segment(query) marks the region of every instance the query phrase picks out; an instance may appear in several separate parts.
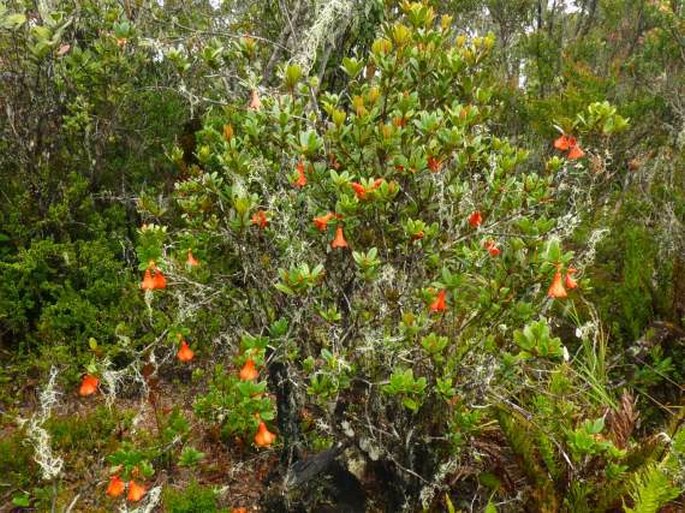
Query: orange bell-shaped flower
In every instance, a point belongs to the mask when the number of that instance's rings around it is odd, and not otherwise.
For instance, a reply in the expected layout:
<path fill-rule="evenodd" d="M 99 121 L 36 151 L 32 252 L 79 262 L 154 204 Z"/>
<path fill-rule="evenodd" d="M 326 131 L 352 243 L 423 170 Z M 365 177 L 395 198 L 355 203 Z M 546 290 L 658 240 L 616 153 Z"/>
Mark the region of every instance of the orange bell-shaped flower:
<path fill-rule="evenodd" d="M 141 283 L 141 289 L 146 290 L 153 290 L 155 287 L 155 283 L 150 269 L 147 269 L 144 274 L 144 277 Z"/>
<path fill-rule="evenodd" d="M 259 210 L 252 216 L 251 220 L 252 224 L 257 226 L 262 229 L 263 229 L 268 225 L 269 221 L 266 214 L 265 210 Z"/>
<path fill-rule="evenodd" d="M 495 242 L 491 240 L 489 240 L 485 242 L 484 246 L 492 257 L 495 257 L 501 254 L 501 251 L 497 246 Z"/>
<path fill-rule="evenodd" d="M 193 255 L 191 250 L 188 250 L 186 264 L 187 266 L 192 267 L 198 266 L 200 262 Z"/>
<path fill-rule="evenodd" d="M 259 97 L 258 92 L 255 88 L 251 93 L 251 98 L 250 102 L 248 106 L 248 109 L 253 110 L 260 110 L 262 105 Z"/>
<path fill-rule="evenodd" d="M 578 287 L 578 284 L 572 275 L 576 273 L 577 271 L 574 267 L 569 267 L 565 276 L 565 287 L 568 289 L 572 290 Z"/>
<path fill-rule="evenodd" d="M 314 217 L 313 222 L 315 226 L 318 230 L 322 232 L 326 230 L 329 222 L 336 216 L 332 213 L 329 213 L 322 216 Z"/>
<path fill-rule="evenodd" d="M 293 184 L 294 186 L 300 188 L 304 187 L 307 183 L 307 179 L 305 173 L 305 165 L 303 161 L 299 161 L 296 166 L 296 171 L 297 169 L 298 176 L 297 180 Z"/>
<path fill-rule="evenodd" d="M 83 378 L 79 390 L 79 395 L 83 397 L 89 396 L 95 394 L 97 390 L 99 383 L 100 382 L 98 378 L 90 374 L 86 374 Z"/>
<path fill-rule="evenodd" d="M 469 224 L 472 228 L 476 228 L 480 226 L 482 223 L 483 219 L 482 215 L 480 211 L 476 210 L 469 216 L 468 220 Z"/>
<path fill-rule="evenodd" d="M 153 277 L 153 289 L 165 289 L 167 285 L 166 279 L 163 273 L 159 269 L 155 269 Z"/>
<path fill-rule="evenodd" d="M 248 358 L 239 373 L 239 378 L 244 381 L 250 381 L 254 380 L 258 378 L 259 374 L 258 370 L 256 369 L 254 361 L 250 358 Z"/>
<path fill-rule="evenodd" d="M 136 502 L 141 500 L 145 494 L 146 490 L 145 486 L 138 484 L 132 479 L 129 483 L 129 488 L 127 496 L 127 500 L 132 502 Z"/>
<path fill-rule="evenodd" d="M 266 424 L 261 420 L 258 429 L 254 439 L 255 444 L 259 447 L 267 447 L 273 444 L 276 439 L 276 435 L 268 430 Z"/>
<path fill-rule="evenodd" d="M 350 185 L 354 191 L 356 196 L 359 200 L 363 200 L 366 199 L 367 190 L 366 189 L 363 185 L 357 182 L 351 182 Z"/>
<path fill-rule="evenodd" d="M 334 240 L 331 242 L 331 246 L 333 249 L 340 248 L 347 248 L 348 244 L 344 237 L 343 230 L 342 226 L 338 225 L 336 229 Z"/>
<path fill-rule="evenodd" d="M 548 296 L 552 298 L 559 298 L 559 299 L 567 297 L 567 292 L 564 287 L 562 283 L 561 272 L 557 271 L 554 276 L 553 280 L 549 288 L 548 292 Z"/>
<path fill-rule="evenodd" d="M 431 312 L 441 312 L 445 311 L 447 306 L 446 303 L 446 289 L 441 289 L 437 294 L 436 298 L 434 300 L 431 304 L 429 308 Z"/>
<path fill-rule="evenodd" d="M 123 480 L 117 474 L 111 477 L 106 491 L 106 495 L 113 498 L 120 496 L 124 492 L 125 488 L 125 484 Z"/>
<path fill-rule="evenodd" d="M 567 155 L 569 159 L 573 160 L 581 158 L 585 156 L 585 152 L 581 149 L 579 145 L 575 144 L 570 148 L 570 149 Z"/>
<path fill-rule="evenodd" d="M 179 349 L 177 353 L 177 358 L 182 362 L 187 362 L 191 361 L 194 357 L 194 353 L 191 349 L 186 341 L 182 339 Z"/>
<path fill-rule="evenodd" d="M 571 136 L 564 135 L 562 135 L 554 141 L 554 146 L 557 150 L 566 151 L 576 144 L 576 139 Z"/>

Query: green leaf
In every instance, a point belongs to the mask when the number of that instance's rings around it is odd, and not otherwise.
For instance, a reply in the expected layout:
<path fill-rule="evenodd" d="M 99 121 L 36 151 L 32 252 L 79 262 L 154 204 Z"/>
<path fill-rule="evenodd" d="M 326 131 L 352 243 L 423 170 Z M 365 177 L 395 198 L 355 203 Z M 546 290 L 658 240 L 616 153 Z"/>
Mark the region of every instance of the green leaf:
<path fill-rule="evenodd" d="M 281 292 L 282 292 L 290 296 L 295 295 L 294 291 L 289 287 L 286 285 L 281 283 L 277 283 L 276 285 L 275 283 L 275 288 Z"/>
<path fill-rule="evenodd" d="M 21 13 L 15 13 L 5 16 L 0 22 L 0 27 L 11 30 L 15 30 L 21 27 L 26 21 L 26 16 Z"/>
<path fill-rule="evenodd" d="M 484 510 L 484 513 L 497 513 L 497 509 L 490 499 L 489 500 Z"/>
<path fill-rule="evenodd" d="M 604 417 L 601 417 L 597 419 L 589 426 L 589 432 L 592 434 L 599 434 L 604 428 L 604 426 L 605 422 Z"/>
<path fill-rule="evenodd" d="M 179 458 L 179 466 L 184 466 L 188 467 L 197 465 L 201 461 L 206 457 L 206 454 L 197 450 L 193 447 L 187 446 L 183 450 Z"/>
<path fill-rule="evenodd" d="M 12 501 L 13 506 L 29 508 L 30 504 L 30 496 L 27 494 L 23 494 L 21 495 L 17 495 L 13 496 Z"/>
<path fill-rule="evenodd" d="M 445 502 L 447 507 L 448 513 L 456 513 L 456 510 L 448 494 L 445 494 Z"/>
<path fill-rule="evenodd" d="M 405 407 L 414 412 L 416 412 L 419 408 L 419 403 L 415 400 L 411 398 L 404 398 L 402 402 Z"/>

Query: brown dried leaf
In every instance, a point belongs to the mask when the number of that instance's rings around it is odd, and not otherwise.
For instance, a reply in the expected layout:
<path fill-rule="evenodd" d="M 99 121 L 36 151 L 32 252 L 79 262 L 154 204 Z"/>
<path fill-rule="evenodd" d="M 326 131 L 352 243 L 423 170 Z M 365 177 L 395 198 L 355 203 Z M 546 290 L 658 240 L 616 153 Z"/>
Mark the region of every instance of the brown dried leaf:
<path fill-rule="evenodd" d="M 636 402 L 632 395 L 627 390 L 623 392 L 620 402 L 619 408 L 610 414 L 610 423 L 609 438 L 613 441 L 614 445 L 620 449 L 625 449 L 632 433 L 639 415 L 635 408 Z"/>

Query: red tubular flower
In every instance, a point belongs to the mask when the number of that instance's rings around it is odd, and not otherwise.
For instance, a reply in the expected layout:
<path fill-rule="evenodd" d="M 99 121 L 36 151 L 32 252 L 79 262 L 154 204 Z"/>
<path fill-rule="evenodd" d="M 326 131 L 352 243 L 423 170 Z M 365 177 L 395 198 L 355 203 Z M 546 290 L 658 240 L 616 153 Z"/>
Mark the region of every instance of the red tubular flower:
<path fill-rule="evenodd" d="M 146 490 L 145 486 L 138 484 L 132 479 L 129 483 L 129 488 L 127 496 L 127 500 L 131 502 L 136 502 L 141 500 L 145 494 Z"/>
<path fill-rule="evenodd" d="M 186 265 L 190 267 L 194 267 L 199 265 L 199 261 L 193 255 L 191 250 L 188 250 L 187 256 Z"/>
<path fill-rule="evenodd" d="M 336 216 L 332 213 L 329 213 L 322 216 L 314 217 L 313 222 L 315 226 L 318 230 L 322 232 L 326 230 L 329 222 Z"/>
<path fill-rule="evenodd" d="M 250 358 L 248 358 L 241 370 L 239 374 L 239 378 L 244 381 L 250 381 L 254 380 L 258 378 L 259 374 L 258 370 L 256 369 L 254 361 Z"/>
<path fill-rule="evenodd" d="M 429 308 L 430 312 L 442 312 L 446 310 L 446 289 L 441 289 L 437 294 L 436 298 L 434 300 L 431 304 Z"/>
<path fill-rule="evenodd" d="M 378 178 L 374 180 L 373 185 L 373 189 L 377 189 L 379 187 L 384 183 L 385 179 L 383 178 Z"/>
<path fill-rule="evenodd" d="M 106 495 L 113 498 L 120 496 L 124 492 L 125 488 L 125 484 L 123 480 L 117 474 L 111 477 L 106 491 Z"/>
<path fill-rule="evenodd" d="M 481 212 L 477 210 L 470 215 L 468 219 L 469 225 L 473 228 L 477 228 L 482 224 L 483 218 Z"/>
<path fill-rule="evenodd" d="M 262 229 L 263 229 L 267 226 L 269 221 L 264 210 L 259 210 L 252 216 L 251 220 L 252 224 L 257 226 Z"/>
<path fill-rule="evenodd" d="M 305 173 L 305 165 L 303 161 L 298 161 L 296 168 L 298 175 L 298 179 L 292 184 L 296 187 L 300 188 L 304 187 L 307 183 L 307 179 Z"/>
<path fill-rule="evenodd" d="M 572 290 L 578 287 L 578 284 L 572 275 L 576 273 L 577 271 L 574 267 L 569 267 L 565 276 L 565 287 L 568 289 Z"/>
<path fill-rule="evenodd" d="M 95 394 L 97 390 L 99 383 L 100 382 L 98 378 L 90 374 L 86 374 L 83 378 L 79 390 L 79 395 L 83 397 L 89 396 Z"/>
<path fill-rule="evenodd" d="M 336 229 L 334 240 L 331 243 L 331 248 L 335 249 L 340 248 L 347 248 L 348 244 L 344 237 L 343 230 L 342 226 L 338 225 Z"/>
<path fill-rule="evenodd" d="M 194 353 L 191 349 L 186 341 L 182 339 L 179 349 L 177 353 L 177 358 L 182 362 L 187 362 L 191 361 L 194 357 Z"/>
<path fill-rule="evenodd" d="M 549 298 L 557 298 L 561 299 L 567 297 L 567 292 L 564 287 L 562 283 L 561 272 L 557 271 L 554 276 L 553 280 L 549 288 L 548 293 Z"/>
<path fill-rule="evenodd" d="M 259 427 L 254 439 L 255 444 L 259 447 L 267 447 L 273 444 L 276 439 L 276 435 L 268 431 L 266 424 L 262 421 L 260 421 Z"/>

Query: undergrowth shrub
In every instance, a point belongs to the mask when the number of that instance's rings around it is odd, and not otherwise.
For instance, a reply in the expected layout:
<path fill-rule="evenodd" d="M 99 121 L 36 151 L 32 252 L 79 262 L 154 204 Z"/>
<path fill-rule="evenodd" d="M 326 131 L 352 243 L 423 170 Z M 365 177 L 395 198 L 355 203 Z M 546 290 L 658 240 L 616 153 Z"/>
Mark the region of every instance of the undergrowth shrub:
<path fill-rule="evenodd" d="M 234 105 L 210 114 L 199 137 L 198 164 L 175 187 L 176 215 L 155 215 L 162 210 L 151 196 L 141 200 L 148 223 L 141 228 L 138 251 L 142 270 L 161 272 L 171 283 L 168 291 L 147 292 L 148 305 L 169 319 L 156 329 L 199 330 L 229 367 L 220 367 L 208 394 L 197 398 L 196 412 L 231 433 L 252 438 L 259 422 L 272 418 L 250 403 L 264 391 L 235 377 L 246 360 L 254 358 L 276 408 L 277 443 L 297 459 L 307 447 L 321 447 L 322 441 L 352 443 L 370 460 L 386 461 L 408 504 L 439 502 L 438 491 L 455 472 L 478 475 L 504 454 L 476 457 L 486 439 L 502 439 L 525 464 L 520 470 L 527 475 L 526 500 L 573 509 L 590 495 L 597 501 L 607 478 L 596 479 L 575 499 L 570 487 L 574 480 L 595 473 L 596 460 L 613 475 L 622 473 L 623 450 L 603 439 L 603 410 L 614 401 L 605 393 L 606 368 L 595 352 L 600 326 L 592 325 L 568 347 L 550 332 L 550 321 L 583 305 L 572 267 L 579 265 L 562 243 L 574 228 L 574 198 L 589 170 L 582 164 L 556 155 L 541 169 L 531 170 L 526 151 L 491 133 L 490 120 L 500 107 L 493 99 L 487 56 L 495 43 L 492 36 L 469 38 L 453 32 L 448 17 L 437 21 L 433 10 L 421 4 L 404 4 L 404 19 L 386 26 L 366 59 L 348 56 L 341 66 L 350 81 L 343 95 L 319 91 L 316 79 L 308 79 L 296 63 L 281 68 L 282 89 L 266 96 L 252 90 L 250 106 Z M 576 127 L 589 137 L 608 123 L 626 124 L 607 104 L 591 104 Z M 510 496 L 518 479 L 501 475 L 493 493 Z M 222 319 L 209 330 L 196 322 L 199 313 Z M 546 427 L 532 440 L 524 417 Z M 593 393 L 570 398 L 589 376 Z M 555 402 L 534 391 L 549 386 Z M 586 310 L 574 316 L 582 325 Z M 171 154 L 181 164 L 179 148 Z M 178 346 L 171 336 L 170 353 Z"/>

